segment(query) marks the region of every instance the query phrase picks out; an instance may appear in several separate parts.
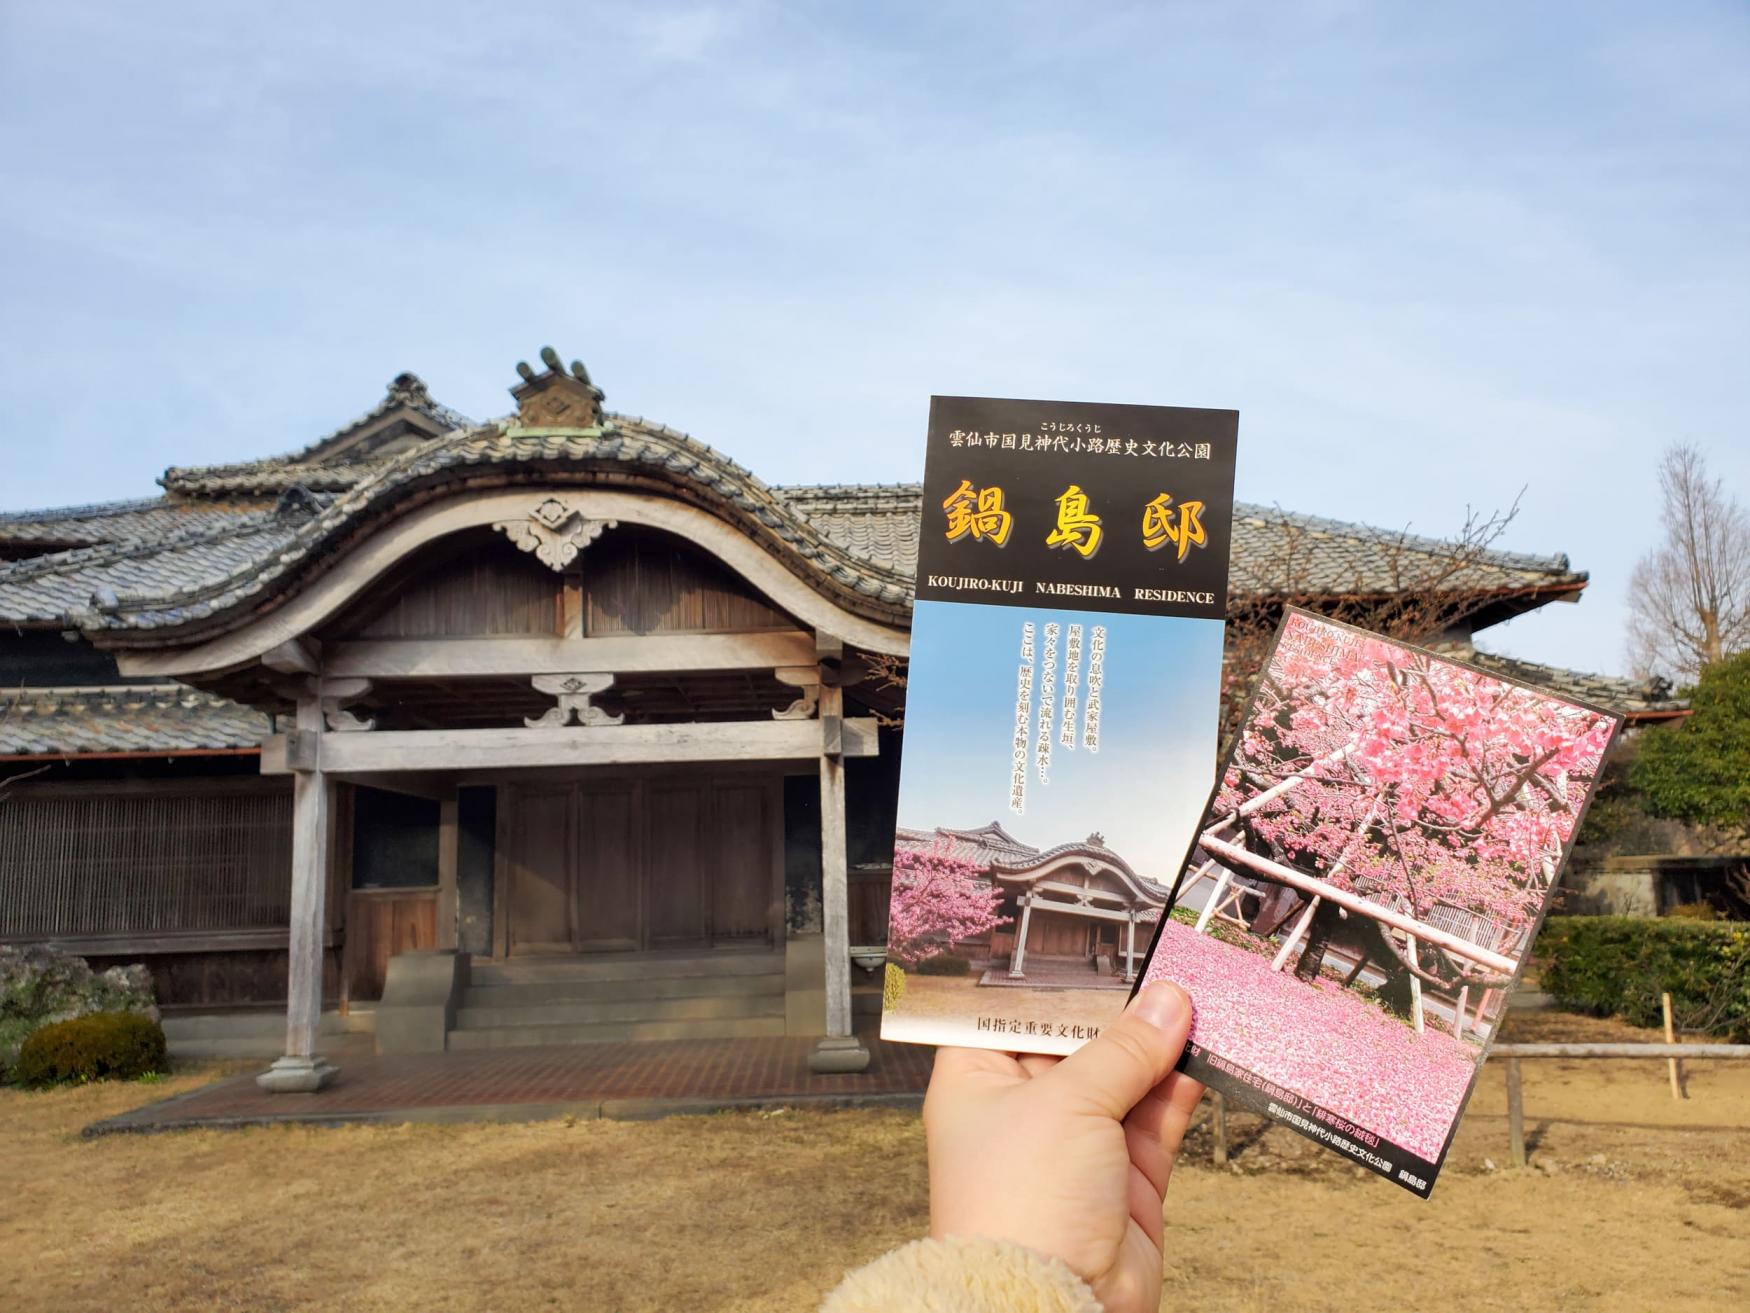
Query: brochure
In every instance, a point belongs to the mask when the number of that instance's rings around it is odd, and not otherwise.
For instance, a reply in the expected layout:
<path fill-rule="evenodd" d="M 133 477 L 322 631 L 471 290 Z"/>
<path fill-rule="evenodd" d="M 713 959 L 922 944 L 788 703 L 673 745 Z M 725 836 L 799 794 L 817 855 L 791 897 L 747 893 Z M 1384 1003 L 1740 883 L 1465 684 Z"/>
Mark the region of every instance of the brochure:
<path fill-rule="evenodd" d="M 1214 778 L 1238 415 L 1235 411 L 937 396 L 931 406 L 905 715 L 882 1031 L 883 1039 L 1063 1054 L 1094 1036 L 1121 1011 L 1168 900 L 1168 881 L 1192 837 Z"/>
<path fill-rule="evenodd" d="M 1301 610 L 1289 609 L 1177 880 L 1141 977 L 1180 982 L 1193 997 L 1194 1022 L 1182 1069 L 1240 1105 L 1254 1109 L 1424 1197 L 1431 1190 L 1584 815 L 1620 717 Z"/>

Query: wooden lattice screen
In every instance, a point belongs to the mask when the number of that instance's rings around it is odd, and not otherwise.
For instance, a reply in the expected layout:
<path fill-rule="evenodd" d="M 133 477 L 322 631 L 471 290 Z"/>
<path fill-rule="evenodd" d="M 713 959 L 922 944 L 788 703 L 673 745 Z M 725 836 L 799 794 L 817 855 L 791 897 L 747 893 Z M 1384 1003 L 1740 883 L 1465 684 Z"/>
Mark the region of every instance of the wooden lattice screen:
<path fill-rule="evenodd" d="M 286 792 L 81 792 L 41 796 L 19 793 L 0 803 L 0 939 L 56 937 L 119 937 L 284 928 L 289 920 L 291 798 Z"/>

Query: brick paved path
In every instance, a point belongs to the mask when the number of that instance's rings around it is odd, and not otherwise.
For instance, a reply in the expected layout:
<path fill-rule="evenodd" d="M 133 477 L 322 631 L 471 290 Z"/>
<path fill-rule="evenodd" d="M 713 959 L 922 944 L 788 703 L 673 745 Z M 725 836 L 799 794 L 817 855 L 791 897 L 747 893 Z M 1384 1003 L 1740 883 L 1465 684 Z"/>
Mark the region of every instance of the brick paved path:
<path fill-rule="evenodd" d="M 311 1094 L 269 1094 L 256 1086 L 252 1075 L 233 1077 L 87 1127 L 86 1134 L 285 1122 L 521 1119 L 555 1115 L 638 1117 L 760 1103 L 892 1101 L 918 1097 L 926 1087 L 934 1050 L 921 1046 L 884 1043 L 865 1035 L 873 1059 L 865 1072 L 849 1075 L 815 1075 L 806 1063 L 814 1042 L 801 1037 L 625 1043 L 386 1056 L 341 1056 L 339 1077 L 327 1089 Z"/>

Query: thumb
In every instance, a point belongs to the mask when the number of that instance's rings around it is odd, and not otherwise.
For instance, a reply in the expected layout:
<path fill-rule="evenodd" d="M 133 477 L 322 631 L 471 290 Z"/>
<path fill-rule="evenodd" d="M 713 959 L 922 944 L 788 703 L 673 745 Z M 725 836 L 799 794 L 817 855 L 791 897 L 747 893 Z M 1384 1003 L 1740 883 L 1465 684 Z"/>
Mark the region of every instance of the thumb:
<path fill-rule="evenodd" d="M 1166 980 L 1146 984 L 1116 1023 L 1108 1027 L 1095 1039 L 1063 1060 L 1043 1078 L 1055 1086 L 1060 1095 L 1069 1097 L 1107 1116 L 1120 1120 L 1171 1072 L 1185 1045 L 1192 1018 L 1191 1000 L 1179 986 Z"/>

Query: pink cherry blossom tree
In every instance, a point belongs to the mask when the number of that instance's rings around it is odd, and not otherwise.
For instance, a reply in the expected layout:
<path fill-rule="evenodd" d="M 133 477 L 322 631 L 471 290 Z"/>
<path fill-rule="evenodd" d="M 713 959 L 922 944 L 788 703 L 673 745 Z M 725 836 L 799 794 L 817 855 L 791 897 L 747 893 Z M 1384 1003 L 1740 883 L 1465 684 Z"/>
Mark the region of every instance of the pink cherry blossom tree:
<path fill-rule="evenodd" d="M 982 877 L 988 869 L 955 857 L 945 842 L 938 841 L 926 848 L 901 848 L 895 851 L 889 921 L 889 954 L 907 968 L 950 948 L 956 942 L 977 937 L 1012 919 L 997 912 L 1003 895 Z"/>
<path fill-rule="evenodd" d="M 1528 925 L 1546 893 L 1613 730 L 1612 718 L 1391 643 L 1298 614 L 1290 616 L 1222 782 L 1215 811 L 1242 824 L 1248 848 L 1424 920 L 1439 905 L 1487 918 L 1508 938 Z"/>

